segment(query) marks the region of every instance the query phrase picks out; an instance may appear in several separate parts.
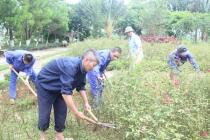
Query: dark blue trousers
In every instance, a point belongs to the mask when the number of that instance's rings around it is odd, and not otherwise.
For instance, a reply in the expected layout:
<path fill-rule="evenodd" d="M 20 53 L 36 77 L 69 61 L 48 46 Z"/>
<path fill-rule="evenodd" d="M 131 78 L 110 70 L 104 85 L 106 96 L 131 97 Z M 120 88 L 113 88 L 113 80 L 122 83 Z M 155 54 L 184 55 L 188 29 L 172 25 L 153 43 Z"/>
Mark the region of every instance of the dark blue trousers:
<path fill-rule="evenodd" d="M 50 121 L 50 117 L 52 106 L 54 110 L 54 120 L 55 124 L 54 127 L 55 131 L 59 132 L 63 132 L 65 128 L 65 123 L 67 112 L 67 107 L 65 102 L 62 96 L 62 94 L 57 91 L 57 92 L 50 91 L 43 88 L 42 87 L 40 84 L 36 85 L 37 90 L 38 106 L 38 129 L 42 131 L 46 131 L 49 127 Z M 57 98 L 56 98 L 51 101 L 50 100 L 50 99 L 43 98 L 41 94 L 44 92 L 48 94 L 58 94 Z"/>

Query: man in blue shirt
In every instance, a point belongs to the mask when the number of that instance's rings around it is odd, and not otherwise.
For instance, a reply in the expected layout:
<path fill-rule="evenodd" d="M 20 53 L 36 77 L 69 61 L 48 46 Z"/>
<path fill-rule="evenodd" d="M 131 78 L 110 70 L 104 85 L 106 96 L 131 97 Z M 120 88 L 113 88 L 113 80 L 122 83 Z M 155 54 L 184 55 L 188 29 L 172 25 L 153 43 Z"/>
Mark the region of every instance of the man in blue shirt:
<path fill-rule="evenodd" d="M 167 62 L 168 64 L 171 68 L 173 72 L 173 73 L 177 74 L 181 74 L 180 73 L 179 67 L 189 60 L 190 63 L 197 72 L 200 72 L 199 66 L 198 65 L 193 57 L 187 49 L 185 45 L 181 44 L 183 45 L 179 45 L 177 48 L 177 50 L 175 50 L 168 56 L 168 60 Z"/>
<path fill-rule="evenodd" d="M 125 28 L 125 32 L 123 33 L 126 33 L 128 35 L 129 39 L 129 51 L 127 59 L 128 59 L 132 58 L 134 62 L 133 64 L 135 64 L 139 62 L 143 59 L 144 55 L 143 56 L 142 43 L 140 37 L 135 34 L 133 28 L 130 26 L 129 26 Z"/>
<path fill-rule="evenodd" d="M 41 130 L 41 140 L 46 140 L 46 131 L 49 127 L 50 121 L 50 113 L 53 105 L 54 113 L 54 120 L 55 124 L 54 128 L 56 132 L 55 140 L 64 140 L 63 132 L 65 128 L 65 122 L 67 114 L 67 106 L 71 110 L 77 119 L 83 119 L 84 117 L 82 113 L 83 112 L 79 112 L 74 103 L 72 97 L 73 91 L 75 88 L 79 92 L 83 99 L 85 106 L 86 111 L 91 109 L 87 99 L 85 90 L 86 80 L 86 73 L 94 68 L 98 64 L 100 60 L 99 56 L 96 51 L 90 49 L 85 52 L 82 57 L 62 57 L 54 60 L 50 62 L 44 67 L 42 69 L 37 76 L 35 83 L 37 91 L 38 105 L 38 129 Z"/>
<path fill-rule="evenodd" d="M 111 51 L 109 50 L 102 50 L 98 51 L 98 53 L 100 57 L 100 62 L 92 71 L 88 72 L 87 77 L 88 75 L 88 80 L 90 84 L 91 88 L 91 92 L 93 101 L 93 103 L 92 107 L 94 108 L 98 108 L 102 100 L 102 95 L 104 86 L 103 75 L 103 71 L 104 73 L 106 69 L 109 64 L 112 60 L 115 60 L 120 57 L 122 50 L 121 52 L 121 48 L 117 47 L 114 47 Z"/>
<path fill-rule="evenodd" d="M 16 74 L 12 69 L 16 70 L 19 74 L 20 71 L 26 73 L 26 77 L 25 84 L 29 84 L 28 80 L 30 76 L 31 81 L 32 79 L 33 84 L 36 78 L 36 74 L 34 70 L 33 71 L 33 66 L 36 60 L 33 55 L 29 52 L 24 50 L 17 50 L 15 51 L 7 51 L 5 57 L 6 57 L 6 61 L 9 65 L 10 70 L 11 68 L 10 83 L 10 100 L 12 104 L 16 98 L 16 81 L 18 76 Z"/>

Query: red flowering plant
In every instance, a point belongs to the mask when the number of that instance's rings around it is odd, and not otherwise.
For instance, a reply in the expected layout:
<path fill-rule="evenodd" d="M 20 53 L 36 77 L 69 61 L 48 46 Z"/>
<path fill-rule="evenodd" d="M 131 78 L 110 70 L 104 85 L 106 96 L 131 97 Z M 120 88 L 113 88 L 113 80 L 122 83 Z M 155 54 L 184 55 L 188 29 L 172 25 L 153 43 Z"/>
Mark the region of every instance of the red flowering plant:
<path fill-rule="evenodd" d="M 174 84 L 175 86 L 179 86 L 181 84 L 177 81 L 175 81 Z"/>
<path fill-rule="evenodd" d="M 205 136 L 209 133 L 205 131 L 200 134 L 203 136 Z"/>
<path fill-rule="evenodd" d="M 180 68 L 181 73 L 179 76 L 175 75 L 170 75 L 170 68 L 166 67 L 167 54 L 169 54 L 168 47 L 172 50 L 176 49 L 176 46 L 163 45 L 159 44 L 151 46 L 147 44 L 145 44 L 143 49 L 145 53 L 145 57 L 142 64 L 136 66 L 136 68 L 131 70 L 124 69 L 116 73 L 117 76 L 112 80 L 115 85 L 115 93 L 105 94 L 104 95 L 114 100 L 114 103 L 107 104 L 107 110 L 112 110 L 114 111 L 108 114 L 114 114 L 115 120 L 120 123 L 121 129 L 127 134 L 122 134 L 120 139 L 171 139 L 175 138 L 182 139 L 200 139 L 201 135 L 201 130 L 206 127 L 206 123 L 210 123 L 210 121 L 206 120 L 210 111 L 208 111 L 210 97 L 209 92 L 210 75 L 205 73 L 201 81 L 200 76 L 195 73 L 190 63 L 187 63 Z M 204 54 L 202 53 L 196 54 L 196 47 L 195 50 L 191 51 L 194 55 L 198 65 L 202 59 L 196 59 L 197 55 Z M 206 139 L 210 138 L 207 133 L 203 133 Z M 128 88 L 120 88 L 125 85 Z M 155 49 L 157 53 L 153 53 Z M 158 54 L 162 51 L 162 55 Z M 207 56 L 207 52 L 203 52 L 205 53 Z M 201 64 L 201 70 L 203 68 Z"/>

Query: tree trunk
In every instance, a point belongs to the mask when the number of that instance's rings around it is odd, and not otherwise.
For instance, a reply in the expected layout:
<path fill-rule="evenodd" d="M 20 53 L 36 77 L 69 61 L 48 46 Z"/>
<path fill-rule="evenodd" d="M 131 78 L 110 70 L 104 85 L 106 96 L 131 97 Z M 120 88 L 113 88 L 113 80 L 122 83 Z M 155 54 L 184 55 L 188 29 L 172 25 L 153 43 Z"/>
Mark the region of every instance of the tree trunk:
<path fill-rule="evenodd" d="M 59 43 L 59 39 L 57 39 L 57 35 L 55 33 L 55 42 L 53 43 Z"/>
<path fill-rule="evenodd" d="M 26 22 L 26 46 L 29 46 L 30 44 L 30 39 L 28 27 L 28 22 Z"/>
<path fill-rule="evenodd" d="M 46 48 L 48 44 L 49 35 L 49 32 L 48 32 L 46 44 Z"/>
<path fill-rule="evenodd" d="M 4 25 L 2 23 L 1 29 L 2 27 L 1 31 L 2 29 L 2 36 L 4 36 Z"/>
<path fill-rule="evenodd" d="M 57 38 L 56 34 L 54 34 L 54 42 L 55 42 Z"/>
<path fill-rule="evenodd" d="M 14 43 L 13 32 L 13 27 L 10 27 L 9 29 L 10 41 L 10 46 L 13 47 L 14 47 Z"/>
<path fill-rule="evenodd" d="M 22 43 L 22 32 L 23 34 L 22 29 L 21 27 L 21 31 L 20 38 L 19 47 L 21 47 Z"/>
<path fill-rule="evenodd" d="M 207 33 L 203 32 L 202 35 L 202 41 L 208 42 L 207 41 Z"/>
<path fill-rule="evenodd" d="M 106 20 L 105 24 L 105 28 L 108 38 L 110 39 L 113 31 L 114 29 L 114 21 L 110 19 Z"/>
<path fill-rule="evenodd" d="M 37 46 L 39 42 L 40 37 L 40 33 L 42 29 L 41 28 L 38 32 L 38 35 L 36 45 Z"/>
<path fill-rule="evenodd" d="M 78 26 L 77 29 L 77 43 L 80 39 L 79 32 L 79 28 L 80 24 L 76 25 Z"/>
<path fill-rule="evenodd" d="M 195 31 L 194 41 L 196 44 L 197 40 L 197 27 Z"/>
<path fill-rule="evenodd" d="M 59 39 L 55 39 L 55 43 L 59 43 Z"/>
<path fill-rule="evenodd" d="M 8 32 L 9 29 L 5 27 L 6 29 L 6 30 L 5 36 L 6 44 L 9 45 L 8 39 L 9 40 L 7 35 L 9 34 L 9 30 Z"/>

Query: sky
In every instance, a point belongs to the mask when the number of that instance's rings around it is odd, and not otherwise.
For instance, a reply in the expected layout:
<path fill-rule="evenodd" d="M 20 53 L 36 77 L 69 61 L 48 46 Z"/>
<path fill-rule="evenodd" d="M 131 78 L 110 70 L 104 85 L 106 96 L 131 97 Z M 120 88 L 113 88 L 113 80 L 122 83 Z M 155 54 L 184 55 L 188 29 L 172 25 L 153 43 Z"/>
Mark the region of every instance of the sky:
<path fill-rule="evenodd" d="M 71 4 L 77 3 L 81 0 L 65 0 Z M 125 4 L 127 4 L 132 0 L 125 0 Z"/>
<path fill-rule="evenodd" d="M 81 0 L 66 0 L 67 2 L 71 4 L 77 3 Z"/>

